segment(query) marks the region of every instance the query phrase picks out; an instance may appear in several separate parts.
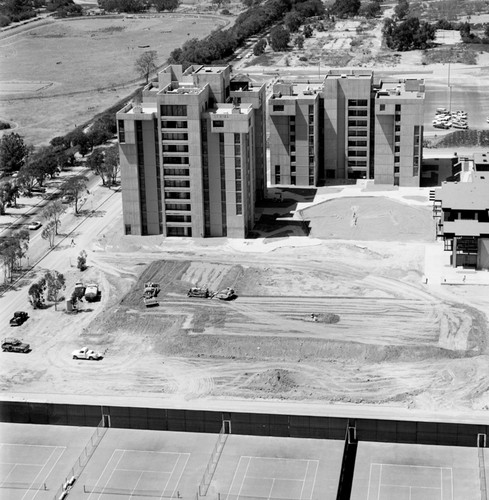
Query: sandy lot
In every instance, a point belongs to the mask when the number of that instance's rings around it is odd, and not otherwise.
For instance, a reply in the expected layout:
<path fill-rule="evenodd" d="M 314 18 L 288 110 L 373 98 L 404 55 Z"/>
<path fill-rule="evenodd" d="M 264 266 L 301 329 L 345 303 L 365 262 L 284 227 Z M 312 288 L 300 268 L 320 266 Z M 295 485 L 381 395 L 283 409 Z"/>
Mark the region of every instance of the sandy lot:
<path fill-rule="evenodd" d="M 74 250 L 67 245 L 44 260 L 41 267 L 54 267 L 66 273 L 69 292 L 77 280 L 100 282 L 102 301 L 85 305 L 77 315 L 67 315 L 63 306 L 30 312 L 31 317 L 22 327 L 11 332 L 34 345 L 30 355 L 0 354 L 1 392 L 86 394 L 157 397 L 187 400 L 211 398 L 255 398 L 329 401 L 395 406 L 424 409 L 448 409 L 467 410 L 488 407 L 489 366 L 487 352 L 487 299 L 481 297 L 481 288 L 466 286 L 462 295 L 453 287 L 449 290 L 422 282 L 425 246 L 431 237 L 431 231 L 423 232 L 432 219 L 428 210 L 416 212 L 421 195 L 409 203 L 398 203 L 396 217 L 409 220 L 414 210 L 421 224 L 418 232 L 402 242 L 390 241 L 399 225 L 390 225 L 386 239 L 384 212 L 387 200 L 378 197 L 376 218 L 371 197 L 359 197 L 354 201 L 360 215 L 369 213 L 368 225 L 375 238 L 368 241 L 295 237 L 277 239 L 265 244 L 264 240 L 189 240 L 155 237 L 121 237 L 120 198 L 117 194 L 106 208 L 109 219 L 91 219 L 77 230 L 77 248 L 87 248 L 89 269 L 82 274 L 71 267 Z M 228 286 L 235 287 L 239 297 L 233 302 L 187 298 L 186 291 L 195 284 L 216 290 Z M 70 351 L 85 344 L 105 352 L 105 360 L 93 363 L 71 360 Z M 158 308 L 145 309 L 142 299 L 142 284 L 149 279 L 161 283 Z M 2 298 L 5 308 L 1 315 L 4 325 L 12 308 L 25 307 L 25 286 Z M 334 204 L 335 213 L 345 221 L 351 217 L 350 199 Z M 328 216 L 332 204 L 322 203 L 315 208 L 318 218 Z M 340 316 L 337 324 L 326 321 L 333 314 Z M 311 321 L 311 313 L 319 316 L 318 322 Z M 345 223 L 345 234 L 352 228 Z"/>

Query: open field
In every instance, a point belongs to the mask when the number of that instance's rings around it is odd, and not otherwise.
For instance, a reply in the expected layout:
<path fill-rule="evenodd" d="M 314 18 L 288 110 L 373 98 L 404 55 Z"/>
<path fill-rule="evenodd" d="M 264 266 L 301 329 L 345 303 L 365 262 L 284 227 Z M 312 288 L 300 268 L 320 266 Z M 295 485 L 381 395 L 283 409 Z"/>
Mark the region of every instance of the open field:
<path fill-rule="evenodd" d="M 63 134 L 113 104 L 136 88 L 140 79 L 133 65 L 139 55 L 148 50 L 158 51 L 158 64 L 163 65 L 173 49 L 180 46 L 190 38 L 202 38 L 218 27 L 226 25 L 230 21 L 219 16 L 203 15 L 162 14 L 141 16 L 93 16 L 69 20 L 56 20 L 37 26 L 33 24 L 18 34 L 5 33 L 0 38 L 0 119 L 14 122 L 17 126 L 15 130 L 31 143 L 47 142 L 54 136 Z"/>

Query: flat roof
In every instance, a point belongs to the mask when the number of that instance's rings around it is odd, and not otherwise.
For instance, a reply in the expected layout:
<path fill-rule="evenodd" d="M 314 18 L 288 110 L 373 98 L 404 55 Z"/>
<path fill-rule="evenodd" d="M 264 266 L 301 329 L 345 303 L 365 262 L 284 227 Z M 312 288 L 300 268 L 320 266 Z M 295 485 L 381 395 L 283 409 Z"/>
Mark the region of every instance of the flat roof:
<path fill-rule="evenodd" d="M 456 182 L 444 182 L 438 192 L 437 198 L 441 201 L 442 208 L 465 210 L 484 210 L 489 209 L 489 180 L 479 179 L 473 182 L 464 182 L 460 183 Z"/>
<path fill-rule="evenodd" d="M 479 163 L 489 163 L 489 152 L 485 153 L 481 153 L 475 152 L 473 154 L 474 163 L 478 164 Z"/>
<path fill-rule="evenodd" d="M 443 232 L 446 234 L 453 234 L 457 236 L 471 236 L 478 237 L 482 235 L 489 235 L 489 223 L 485 222 L 480 222 L 476 220 L 457 219 L 453 221 L 447 221 L 443 222 Z"/>
<path fill-rule="evenodd" d="M 235 107 L 234 105 L 230 104 L 217 104 L 216 109 L 211 112 L 211 114 L 220 115 L 228 115 L 237 114 L 235 115 L 244 114 L 248 114 L 252 111 L 252 106 L 244 103 L 244 106 L 239 106 Z M 238 110 L 239 112 L 235 111 Z"/>
<path fill-rule="evenodd" d="M 202 67 L 194 71 L 193 74 L 201 73 L 214 74 L 219 74 L 224 71 L 227 67 L 228 66 L 202 66 Z"/>
<path fill-rule="evenodd" d="M 400 79 L 398 80 L 381 80 L 378 88 L 376 91 L 376 96 L 384 98 L 397 98 L 399 97 L 417 99 L 424 98 L 425 92 L 425 88 L 424 79 Z"/>

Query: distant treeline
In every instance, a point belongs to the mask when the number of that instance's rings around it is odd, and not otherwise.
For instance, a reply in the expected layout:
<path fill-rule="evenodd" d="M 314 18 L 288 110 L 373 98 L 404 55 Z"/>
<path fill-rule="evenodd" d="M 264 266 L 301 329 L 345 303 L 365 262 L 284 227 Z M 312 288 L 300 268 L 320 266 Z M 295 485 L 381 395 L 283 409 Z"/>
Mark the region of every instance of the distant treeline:
<path fill-rule="evenodd" d="M 0 27 L 4 27 L 14 22 L 21 22 L 36 16 L 40 9 L 45 9 L 61 17 L 77 15 L 81 15 L 83 10 L 80 5 L 75 4 L 73 0 L 5 0 L 0 3 Z"/>
<path fill-rule="evenodd" d="M 312 17 L 324 15 L 325 11 L 323 3 L 319 0 L 269 0 L 261 4 L 256 4 L 238 16 L 233 26 L 226 30 L 216 30 L 203 40 L 194 38 L 185 42 L 183 46 L 172 51 L 169 61 L 173 64 L 181 64 L 186 67 L 192 64 L 211 64 L 231 56 L 238 47 L 249 37 L 257 34 L 279 22 L 290 12 L 294 12 L 303 20 Z"/>

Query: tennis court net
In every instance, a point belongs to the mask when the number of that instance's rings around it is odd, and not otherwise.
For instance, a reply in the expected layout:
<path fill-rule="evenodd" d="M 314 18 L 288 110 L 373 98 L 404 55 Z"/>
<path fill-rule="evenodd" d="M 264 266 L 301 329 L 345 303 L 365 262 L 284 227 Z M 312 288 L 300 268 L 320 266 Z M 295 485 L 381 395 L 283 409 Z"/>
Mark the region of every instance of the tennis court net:
<path fill-rule="evenodd" d="M 41 490 L 48 491 L 46 483 L 42 483 L 14 482 L 7 482 L 5 481 L 0 483 L 0 488 L 7 489 L 13 489 L 36 490 Z"/>
<path fill-rule="evenodd" d="M 181 498 L 180 494 L 177 492 L 168 493 L 161 490 L 139 489 L 121 488 L 94 486 L 83 484 L 84 493 L 105 494 L 127 496 L 159 498 Z"/>

